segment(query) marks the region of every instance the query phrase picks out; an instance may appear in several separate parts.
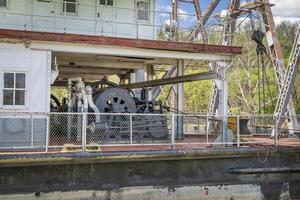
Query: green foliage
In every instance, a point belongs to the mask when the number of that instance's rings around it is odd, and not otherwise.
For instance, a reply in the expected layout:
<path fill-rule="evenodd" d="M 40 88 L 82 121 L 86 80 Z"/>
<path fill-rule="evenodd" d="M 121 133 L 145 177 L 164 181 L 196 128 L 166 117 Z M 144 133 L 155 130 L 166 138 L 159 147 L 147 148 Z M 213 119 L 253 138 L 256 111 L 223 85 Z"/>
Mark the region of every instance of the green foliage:
<path fill-rule="evenodd" d="M 256 50 L 256 43 L 250 39 L 253 31 L 251 23 L 249 23 L 240 28 L 238 32 L 235 33 L 233 44 L 239 46 L 243 46 L 243 54 L 234 58 L 231 67 L 228 72 L 229 110 L 233 113 L 258 113 L 260 109 L 260 113 L 273 113 L 277 102 L 278 90 L 277 82 L 273 65 L 265 54 L 264 59 L 265 76 L 262 75 L 262 66 L 260 69 L 260 77 L 258 74 L 259 63 L 257 59 Z M 203 112 L 207 111 L 212 86 L 211 81 L 199 81 L 199 82 L 184 83 L 185 103 L 185 112 Z M 292 46 L 295 38 L 296 30 L 300 23 L 282 22 L 277 28 L 279 38 L 283 51 L 285 60 L 287 64 Z M 199 72 L 207 70 L 208 63 L 199 62 L 197 63 L 193 63 L 185 72 L 186 74 Z M 294 84 L 294 89 L 293 94 L 296 111 L 300 111 L 300 99 L 297 95 L 300 91 L 300 78 L 297 78 Z M 263 40 L 266 47 L 267 47 L 266 39 Z M 218 37 L 213 37 L 211 41 L 216 39 Z M 263 84 L 265 89 L 263 90 Z"/>
<path fill-rule="evenodd" d="M 184 104 L 185 102 L 184 112 L 195 113 L 202 113 L 207 112 L 209 101 L 212 91 L 212 81 L 195 81 L 197 82 L 192 82 L 184 83 Z M 189 65 L 185 71 L 185 74 L 191 74 L 204 72 L 209 70 L 208 65 L 207 63 L 201 62 L 194 62 Z"/>

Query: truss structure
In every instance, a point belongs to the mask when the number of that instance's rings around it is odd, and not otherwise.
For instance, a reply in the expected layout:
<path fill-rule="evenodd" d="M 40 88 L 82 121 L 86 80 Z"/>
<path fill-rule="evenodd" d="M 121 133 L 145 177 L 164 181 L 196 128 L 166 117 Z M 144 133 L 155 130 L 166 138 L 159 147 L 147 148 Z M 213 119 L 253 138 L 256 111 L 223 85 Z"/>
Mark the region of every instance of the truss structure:
<path fill-rule="evenodd" d="M 278 101 L 275 113 L 275 116 L 284 116 L 287 112 L 289 116 L 294 116 L 296 115 L 291 96 L 291 89 L 295 74 L 295 69 L 298 64 L 298 55 L 299 51 L 297 46 L 299 39 L 297 38 L 291 57 L 291 61 L 287 69 L 284 64 L 283 55 L 277 34 L 274 20 L 271 8 L 274 4 L 270 4 L 269 0 L 248 0 L 246 4 L 241 4 L 240 0 L 229 0 L 229 5 L 226 12 L 228 12 L 226 18 L 222 24 L 223 36 L 220 45 L 232 45 L 236 28 L 236 24 L 237 20 L 240 16 L 254 12 L 258 13 L 262 18 L 267 37 L 269 55 L 272 60 L 273 65 L 279 90 L 279 94 Z M 177 21 L 179 6 L 179 2 L 194 4 L 198 22 L 195 28 L 191 32 L 188 37 L 188 41 L 192 41 L 197 38 L 200 33 L 203 43 L 209 43 L 209 37 L 206 31 L 206 25 L 210 17 L 215 13 L 215 9 L 222 0 L 212 0 L 203 14 L 202 14 L 199 0 L 173 0 L 173 20 Z M 215 115 L 218 109 L 220 101 L 219 100 L 219 89 L 216 83 L 214 83 L 209 105 L 208 110 L 208 115 Z M 175 66 L 169 68 L 169 72 L 166 72 L 165 78 L 168 78 L 175 70 Z M 221 66 L 217 63 L 210 63 L 211 70 L 216 70 Z M 298 129 L 298 124 L 297 120 L 290 120 L 293 129 Z M 283 123 L 282 118 L 280 121 L 277 117 L 277 126 L 281 127 Z"/>

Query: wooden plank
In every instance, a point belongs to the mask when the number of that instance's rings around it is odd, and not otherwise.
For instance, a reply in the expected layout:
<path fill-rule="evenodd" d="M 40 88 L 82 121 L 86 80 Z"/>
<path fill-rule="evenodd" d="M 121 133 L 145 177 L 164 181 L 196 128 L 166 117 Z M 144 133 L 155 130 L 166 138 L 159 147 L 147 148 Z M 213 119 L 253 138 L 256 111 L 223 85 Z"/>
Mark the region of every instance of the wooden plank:
<path fill-rule="evenodd" d="M 13 40 L 13 42 L 17 42 L 14 40 L 19 40 L 23 42 L 38 41 L 54 42 L 71 43 L 75 43 L 95 45 L 101 45 L 112 46 L 127 47 L 162 50 L 175 51 L 189 52 L 196 53 L 203 53 L 201 52 L 216 54 L 242 54 L 242 47 L 234 46 L 211 45 L 205 44 L 184 43 L 180 42 L 158 41 L 152 40 L 130 39 L 111 37 L 97 36 L 93 36 L 73 34 L 54 33 L 44 32 L 23 31 L 19 30 L 0 29 L 0 39 L 6 42 L 9 42 L 9 40 Z"/>

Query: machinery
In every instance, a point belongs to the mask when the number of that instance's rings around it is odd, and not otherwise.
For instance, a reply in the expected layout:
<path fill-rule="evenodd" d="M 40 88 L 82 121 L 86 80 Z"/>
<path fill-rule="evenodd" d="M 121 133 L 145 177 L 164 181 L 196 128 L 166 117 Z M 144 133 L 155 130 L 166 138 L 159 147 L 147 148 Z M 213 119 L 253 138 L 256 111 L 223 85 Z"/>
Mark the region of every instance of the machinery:
<path fill-rule="evenodd" d="M 131 90 L 125 89 L 109 81 L 103 80 L 91 83 L 86 86 L 80 78 L 68 79 L 68 97 L 62 105 L 52 94 L 51 98 L 52 100 L 51 107 L 52 111 L 62 113 L 66 112 L 71 113 L 88 113 L 86 118 L 87 124 L 87 138 L 88 142 L 94 142 L 98 143 L 105 142 L 111 142 L 130 141 L 130 132 L 132 132 L 132 140 L 136 142 L 148 140 L 159 140 L 160 142 L 168 139 L 168 124 L 167 117 L 154 114 L 161 114 L 165 111 L 159 101 L 149 101 L 145 90 L 142 90 L 142 95 L 141 99 L 136 98 Z M 53 126 L 51 134 L 58 134 L 67 136 L 67 141 L 81 140 L 82 130 L 82 115 L 66 115 L 54 114 L 51 118 Z M 146 113 L 149 115 L 144 115 Z"/>

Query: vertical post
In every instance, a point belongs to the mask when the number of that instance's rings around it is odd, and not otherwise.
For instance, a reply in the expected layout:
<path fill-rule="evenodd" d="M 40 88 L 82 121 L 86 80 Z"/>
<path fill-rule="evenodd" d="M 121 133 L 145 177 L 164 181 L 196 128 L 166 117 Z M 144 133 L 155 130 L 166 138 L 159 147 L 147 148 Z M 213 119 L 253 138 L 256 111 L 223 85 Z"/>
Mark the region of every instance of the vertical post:
<path fill-rule="evenodd" d="M 86 113 L 82 113 L 82 150 L 85 151 L 86 151 L 86 135 L 87 123 L 86 125 L 87 121 L 87 117 L 86 115 L 87 115 Z"/>
<path fill-rule="evenodd" d="M 94 12 L 96 13 L 94 13 L 95 17 L 95 19 L 94 19 L 95 21 L 94 24 L 95 22 L 94 27 L 94 34 L 97 35 L 97 29 L 98 25 L 97 27 L 98 15 L 98 4 L 96 4 Z"/>
<path fill-rule="evenodd" d="M 227 127 L 228 103 L 228 85 L 226 77 L 228 64 L 225 62 L 221 62 L 221 61 L 217 63 L 219 66 L 221 71 L 221 75 L 220 79 L 215 80 L 215 83 L 217 87 L 219 90 L 219 99 L 218 112 L 221 120 L 220 133 L 220 142 L 230 142 L 227 133 Z"/>
<path fill-rule="evenodd" d="M 30 144 L 32 148 L 33 146 L 34 135 L 32 134 L 34 134 L 33 129 L 33 113 L 30 113 L 30 133 L 31 135 Z"/>
<path fill-rule="evenodd" d="M 280 121 L 276 118 L 280 117 L 279 118 L 282 116 L 276 116 L 275 119 L 275 134 L 274 141 L 276 148 L 278 145 L 278 133 L 279 129 L 277 121 Z"/>
<path fill-rule="evenodd" d="M 239 114 L 236 118 L 237 123 L 236 121 L 237 125 L 236 123 L 237 127 L 237 146 L 240 147 L 240 117 Z"/>
<path fill-rule="evenodd" d="M 206 118 L 206 132 L 205 130 L 206 138 L 206 142 L 208 145 L 209 141 L 208 139 L 209 125 L 209 117 L 207 113 Z"/>
<path fill-rule="evenodd" d="M 200 116 L 197 116 L 198 130 L 198 135 L 200 135 Z"/>
<path fill-rule="evenodd" d="M 139 37 L 139 20 L 138 16 L 139 12 L 139 8 L 137 8 L 136 10 L 135 8 L 136 14 L 136 39 L 140 38 Z"/>
<path fill-rule="evenodd" d="M 63 11 L 64 15 L 63 19 L 64 29 L 64 33 L 66 33 L 66 21 L 67 11 L 66 13 L 67 7 L 67 1 L 63 1 L 64 6 L 62 7 L 64 8 Z"/>
<path fill-rule="evenodd" d="M 133 132 L 132 119 L 132 114 L 130 114 L 130 143 L 132 146 L 133 142 Z"/>
<path fill-rule="evenodd" d="M 49 123 L 50 119 L 49 121 L 50 115 L 51 114 L 46 114 L 46 152 L 48 152 L 49 143 L 49 139 L 50 129 L 49 131 L 50 128 Z"/>
<path fill-rule="evenodd" d="M 178 112 L 182 112 L 184 109 L 184 84 L 182 83 L 178 83 L 177 86 L 177 108 Z M 177 139 L 184 139 L 184 132 L 183 128 L 184 122 L 184 116 L 182 115 L 177 117 Z M 184 60 L 177 60 L 177 76 L 181 76 L 184 75 Z"/>
<path fill-rule="evenodd" d="M 175 132 L 176 134 L 175 125 L 175 115 L 176 114 L 172 113 L 171 118 L 171 144 L 173 149 L 175 146 Z"/>

